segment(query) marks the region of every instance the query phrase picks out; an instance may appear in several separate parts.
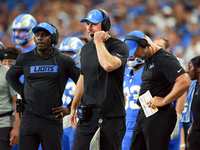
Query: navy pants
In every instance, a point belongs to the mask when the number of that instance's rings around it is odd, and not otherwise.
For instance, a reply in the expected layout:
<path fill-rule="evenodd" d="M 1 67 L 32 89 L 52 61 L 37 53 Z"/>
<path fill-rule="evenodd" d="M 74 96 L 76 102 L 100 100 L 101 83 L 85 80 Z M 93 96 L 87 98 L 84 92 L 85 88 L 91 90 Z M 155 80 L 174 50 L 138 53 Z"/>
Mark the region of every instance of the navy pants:
<path fill-rule="evenodd" d="M 195 131 L 193 130 L 190 136 L 190 142 L 189 140 L 190 144 L 189 150 L 199 150 L 200 148 L 200 131 Z"/>
<path fill-rule="evenodd" d="M 12 150 L 12 146 L 10 144 L 10 133 L 12 129 L 12 127 L 3 127 L 5 128 L 0 128 L 0 150 Z"/>
<path fill-rule="evenodd" d="M 38 150 L 39 145 L 41 142 L 42 148 L 44 150 L 62 150 L 62 139 L 63 129 L 63 125 L 61 121 L 55 121 L 47 120 L 35 115 L 29 111 L 25 110 L 23 114 L 22 119 L 20 123 L 19 132 L 19 150 Z"/>
<path fill-rule="evenodd" d="M 147 118 L 146 117 L 144 113 L 140 112 L 133 133 L 132 139 L 131 146 L 130 150 L 169 150 L 169 146 L 170 136 L 175 126 L 177 117 L 176 112 L 173 106 L 172 105 L 168 105 L 161 108 L 160 107 L 159 111 L 152 115 Z"/>
<path fill-rule="evenodd" d="M 103 150 L 121 150 L 121 145 L 126 129 L 125 121 L 125 117 L 120 117 L 118 118 L 106 118 L 102 119 L 104 120 L 102 125 L 100 139 L 100 148 Z M 92 138 L 98 128 L 98 121 L 101 117 L 99 112 L 95 110 L 92 110 L 92 114 L 91 118 L 89 122 L 81 122 L 77 127 L 72 148 L 72 150 L 89 150 L 89 145 Z"/>

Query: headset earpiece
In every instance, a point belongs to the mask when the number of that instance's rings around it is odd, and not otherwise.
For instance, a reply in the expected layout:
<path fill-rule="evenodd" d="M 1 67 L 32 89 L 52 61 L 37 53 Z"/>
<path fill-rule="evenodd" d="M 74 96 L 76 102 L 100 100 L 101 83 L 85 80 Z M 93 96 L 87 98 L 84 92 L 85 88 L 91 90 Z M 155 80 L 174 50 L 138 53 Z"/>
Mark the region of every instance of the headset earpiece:
<path fill-rule="evenodd" d="M 105 33 L 107 31 L 109 31 L 111 24 L 110 19 L 108 14 L 105 10 L 101 9 L 97 9 L 100 11 L 101 11 L 104 17 L 104 21 L 103 19 L 101 26 L 103 31 L 104 29 Z"/>
<path fill-rule="evenodd" d="M 147 40 L 143 38 L 140 38 L 136 36 L 130 35 L 129 35 L 125 37 L 124 41 L 127 40 L 135 40 L 138 44 L 140 46 L 143 48 L 147 47 L 145 46 L 150 46 Z"/>
<path fill-rule="evenodd" d="M 54 33 L 53 33 L 52 37 L 51 41 L 52 39 L 52 44 L 54 44 L 54 46 L 58 44 L 59 34 L 58 29 L 53 25 L 49 23 L 53 28 L 54 29 Z"/>

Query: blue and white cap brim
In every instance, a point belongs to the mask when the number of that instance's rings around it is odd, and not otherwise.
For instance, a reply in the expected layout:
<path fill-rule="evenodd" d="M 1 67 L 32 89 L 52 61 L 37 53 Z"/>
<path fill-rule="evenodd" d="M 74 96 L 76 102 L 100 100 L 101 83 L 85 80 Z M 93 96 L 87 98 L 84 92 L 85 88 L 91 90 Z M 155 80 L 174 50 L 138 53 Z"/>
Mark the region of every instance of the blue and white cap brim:
<path fill-rule="evenodd" d="M 129 49 L 129 57 L 134 56 L 135 51 L 137 50 L 138 44 L 135 40 L 125 40 L 125 43 L 128 45 Z M 133 31 L 131 32 L 126 36 L 131 35 L 141 38 L 144 37 L 144 33 L 140 31 Z"/>
<path fill-rule="evenodd" d="M 90 11 L 87 16 L 87 17 L 80 20 L 80 22 L 83 22 L 81 23 L 89 21 L 90 22 L 95 23 L 99 23 L 103 21 L 104 17 L 101 11 L 96 9 L 95 9 L 91 11 Z"/>
<path fill-rule="evenodd" d="M 92 19 L 84 18 L 83 20 L 82 18 L 80 22 L 87 22 L 88 21 L 94 23 L 99 23 L 103 21 L 101 20 L 97 20 L 90 18 Z"/>
<path fill-rule="evenodd" d="M 38 30 L 39 30 L 39 29 L 48 31 L 51 35 L 54 33 L 54 29 L 53 28 L 50 24 L 44 22 L 42 23 L 41 23 L 35 26 L 32 30 L 34 33 Z"/>
<path fill-rule="evenodd" d="M 132 40 L 127 40 L 124 42 L 128 45 L 129 49 L 129 57 L 134 56 L 134 54 L 137 48 L 138 44 L 138 43 Z"/>

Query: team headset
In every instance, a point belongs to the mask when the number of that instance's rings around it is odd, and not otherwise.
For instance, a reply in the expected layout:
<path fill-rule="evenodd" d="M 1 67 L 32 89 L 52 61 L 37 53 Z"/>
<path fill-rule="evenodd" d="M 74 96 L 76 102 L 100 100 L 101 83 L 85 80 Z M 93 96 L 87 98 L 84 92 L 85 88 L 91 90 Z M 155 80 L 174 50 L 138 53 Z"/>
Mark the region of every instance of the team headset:
<path fill-rule="evenodd" d="M 105 10 L 101 9 L 96 9 L 102 12 L 101 13 L 103 14 L 103 18 L 104 17 L 102 22 L 101 25 L 102 30 L 106 31 L 104 32 L 109 31 L 111 24 L 110 19 L 108 14 Z"/>
<path fill-rule="evenodd" d="M 137 37 L 138 36 L 131 35 L 129 35 L 125 37 L 124 42 L 127 40 L 133 40 L 137 42 L 139 46 L 143 48 L 151 46 L 146 39 Z M 153 64 L 154 60 L 154 55 L 153 55 L 151 64 Z M 145 61 L 148 63 L 149 61 L 148 57 Z M 147 70 L 147 66 L 148 67 L 146 64 L 145 70 Z"/>
<path fill-rule="evenodd" d="M 144 48 L 148 46 L 149 48 L 150 45 L 146 39 L 137 37 L 138 36 L 129 35 L 125 37 L 124 41 L 129 40 L 133 40 L 137 42 L 139 46 L 142 46 L 140 47 Z"/>
<path fill-rule="evenodd" d="M 52 35 L 51 40 L 51 44 L 54 46 L 58 44 L 59 34 L 58 30 L 53 24 L 47 23 L 50 25 L 51 25 L 54 31 L 54 33 Z M 37 25 L 36 24 L 36 26 L 37 26 Z"/>
<path fill-rule="evenodd" d="M 58 44 L 59 34 L 58 29 L 53 25 L 49 23 L 52 27 L 54 31 L 53 36 L 52 34 L 51 42 L 53 46 L 54 44 L 54 46 Z"/>

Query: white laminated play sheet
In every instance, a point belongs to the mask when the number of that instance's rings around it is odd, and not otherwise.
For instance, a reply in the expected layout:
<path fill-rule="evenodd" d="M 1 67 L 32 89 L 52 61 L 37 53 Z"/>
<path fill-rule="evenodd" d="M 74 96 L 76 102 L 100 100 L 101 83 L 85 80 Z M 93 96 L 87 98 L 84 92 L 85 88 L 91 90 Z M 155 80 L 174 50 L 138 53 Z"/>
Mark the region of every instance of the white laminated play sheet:
<path fill-rule="evenodd" d="M 90 147 L 89 150 L 100 150 L 100 127 L 99 127 L 93 137 L 90 143 Z"/>
<path fill-rule="evenodd" d="M 146 117 L 148 117 L 154 114 L 158 111 L 158 108 L 156 107 L 154 107 L 154 109 L 150 107 L 147 106 L 149 105 L 145 104 L 150 101 L 152 98 L 152 96 L 149 90 L 148 91 L 139 97 L 139 100 L 143 110 Z"/>

